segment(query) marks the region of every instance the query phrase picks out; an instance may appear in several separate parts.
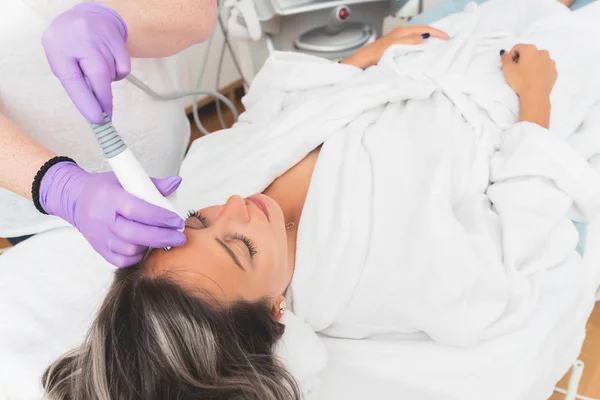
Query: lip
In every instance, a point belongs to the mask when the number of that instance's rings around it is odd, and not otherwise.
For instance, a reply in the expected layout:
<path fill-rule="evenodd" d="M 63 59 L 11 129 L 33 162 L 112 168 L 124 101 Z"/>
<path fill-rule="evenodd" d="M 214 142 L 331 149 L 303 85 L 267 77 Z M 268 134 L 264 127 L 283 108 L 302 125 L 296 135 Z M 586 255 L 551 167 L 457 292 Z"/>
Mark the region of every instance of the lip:
<path fill-rule="evenodd" d="M 267 218 L 268 221 L 269 219 L 269 214 L 266 205 L 260 200 L 252 197 L 248 197 L 247 199 L 260 209 L 265 215 Z"/>

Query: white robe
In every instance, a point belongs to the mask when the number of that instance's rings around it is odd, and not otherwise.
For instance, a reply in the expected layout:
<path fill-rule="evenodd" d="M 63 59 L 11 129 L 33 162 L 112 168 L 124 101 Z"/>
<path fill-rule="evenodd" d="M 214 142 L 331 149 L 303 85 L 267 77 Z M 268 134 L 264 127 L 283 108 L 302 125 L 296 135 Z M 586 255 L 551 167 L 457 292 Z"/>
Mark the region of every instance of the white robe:
<path fill-rule="evenodd" d="M 247 111 L 233 128 L 195 142 L 182 167 L 183 183 L 178 195 L 181 208 L 199 208 L 224 202 L 232 193 L 244 196 L 261 191 L 318 145 L 324 144 L 316 164 L 299 227 L 296 267 L 291 286 L 293 312 L 316 332 L 336 337 L 363 338 L 374 335 L 423 332 L 440 343 L 467 347 L 519 328 L 534 311 L 545 271 L 576 255 L 577 233 L 571 220 L 587 221 L 600 211 L 600 176 L 585 159 L 600 153 L 597 134 L 573 140 L 573 134 L 600 97 L 600 45 L 586 38 L 599 37 L 595 27 L 582 24 L 555 0 L 497 0 L 448 18 L 435 25 L 451 34 L 451 41 L 432 40 L 422 46 L 394 46 L 387 51 L 378 66 L 365 70 L 296 54 L 274 54 L 257 77 L 244 101 Z M 559 78 L 552 95 L 551 127 L 549 131 L 531 123 L 518 123 L 519 100 L 504 81 L 498 51 L 523 42 L 549 49 L 558 66 Z"/>

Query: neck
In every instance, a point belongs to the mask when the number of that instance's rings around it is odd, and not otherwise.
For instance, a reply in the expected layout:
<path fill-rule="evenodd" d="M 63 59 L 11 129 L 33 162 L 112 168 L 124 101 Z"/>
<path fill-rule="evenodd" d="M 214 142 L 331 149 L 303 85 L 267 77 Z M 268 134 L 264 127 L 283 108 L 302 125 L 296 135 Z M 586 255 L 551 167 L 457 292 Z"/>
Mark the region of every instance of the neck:
<path fill-rule="evenodd" d="M 287 236 L 289 259 L 290 266 L 294 266 L 295 260 L 297 233 L 300 219 L 307 195 L 313 171 L 320 151 L 320 147 L 308 154 L 305 158 L 274 181 L 263 193 L 276 201 L 280 206 L 282 210 L 286 224 L 294 224 L 293 228 L 287 230 Z"/>
<path fill-rule="evenodd" d="M 275 200 L 280 206 L 283 212 L 286 223 L 293 223 L 295 226 L 294 231 L 298 226 L 310 184 L 313 171 L 320 151 L 320 147 L 308 154 L 305 158 L 274 181 L 263 193 L 267 195 Z"/>
<path fill-rule="evenodd" d="M 270 197 L 278 203 L 283 213 L 285 223 L 287 224 L 294 223 L 294 228 L 290 230 L 297 228 L 306 196 L 295 196 L 295 193 L 289 191 L 285 191 L 283 185 L 277 185 L 275 181 L 273 184 L 262 193 Z"/>
<path fill-rule="evenodd" d="M 291 193 L 284 191 L 282 186 L 273 181 L 273 184 L 263 192 L 277 202 L 282 210 L 285 223 L 289 225 L 293 224 L 293 227 L 286 229 L 288 260 L 288 264 L 292 270 L 295 269 L 295 265 L 298 225 L 304 203 L 305 197 L 297 196 L 293 196 Z"/>

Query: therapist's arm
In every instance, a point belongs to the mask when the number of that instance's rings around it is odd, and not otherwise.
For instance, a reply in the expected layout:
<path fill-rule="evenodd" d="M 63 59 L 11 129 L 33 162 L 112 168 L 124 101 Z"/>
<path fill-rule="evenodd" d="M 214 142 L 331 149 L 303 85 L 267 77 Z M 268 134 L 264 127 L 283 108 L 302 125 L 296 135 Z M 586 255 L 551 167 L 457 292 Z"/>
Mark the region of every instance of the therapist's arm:
<path fill-rule="evenodd" d="M 550 95 L 557 78 L 557 72 L 555 64 L 548 51 L 541 51 L 532 45 L 517 45 L 511 51 L 502 53 L 502 67 L 506 81 L 520 98 L 520 117 L 521 121 L 534 123 L 544 128 L 549 129 L 551 105 Z"/>
<path fill-rule="evenodd" d="M 31 191 L 32 183 L 37 172 L 45 162 L 54 157 L 54 153 L 37 142 L 24 133 L 19 127 L 0 112 L 0 187 L 4 188 L 28 199 L 31 199 Z"/>
<path fill-rule="evenodd" d="M 214 28 L 216 19 L 216 0 L 99 0 L 95 2 L 80 3 L 56 17 L 42 35 L 42 44 L 52 72 L 60 81 L 77 108 L 90 123 L 101 124 L 104 114 L 112 119 L 113 105 L 112 82 L 123 79 L 131 73 L 131 57 L 148 57 L 159 58 L 173 55 L 190 46 L 208 38 Z"/>
<path fill-rule="evenodd" d="M 216 16 L 216 0 L 98 0 L 97 3 L 103 4 L 115 10 L 126 23 L 128 31 L 127 49 L 132 57 L 147 57 L 156 58 L 169 56 L 177 53 L 194 44 L 204 41 L 209 37 L 215 26 Z"/>

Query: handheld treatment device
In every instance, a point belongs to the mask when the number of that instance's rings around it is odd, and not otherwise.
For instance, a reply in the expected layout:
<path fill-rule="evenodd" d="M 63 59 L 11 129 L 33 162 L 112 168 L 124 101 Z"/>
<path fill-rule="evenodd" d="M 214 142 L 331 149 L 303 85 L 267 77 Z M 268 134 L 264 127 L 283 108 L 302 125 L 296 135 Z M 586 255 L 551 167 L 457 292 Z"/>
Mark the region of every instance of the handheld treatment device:
<path fill-rule="evenodd" d="M 116 130 L 112 124 L 111 120 L 105 114 L 103 122 L 99 125 L 91 124 L 92 130 L 111 168 L 124 189 L 129 193 L 147 202 L 157 206 L 171 211 L 179 215 L 179 214 L 173 203 L 163 196 L 154 185 L 150 178 Z M 170 250 L 170 248 L 165 248 L 165 250 Z"/>

